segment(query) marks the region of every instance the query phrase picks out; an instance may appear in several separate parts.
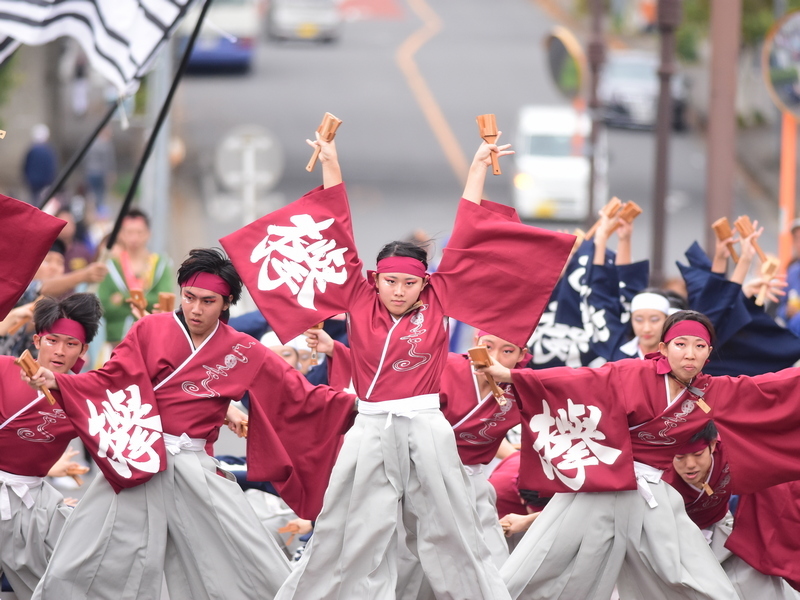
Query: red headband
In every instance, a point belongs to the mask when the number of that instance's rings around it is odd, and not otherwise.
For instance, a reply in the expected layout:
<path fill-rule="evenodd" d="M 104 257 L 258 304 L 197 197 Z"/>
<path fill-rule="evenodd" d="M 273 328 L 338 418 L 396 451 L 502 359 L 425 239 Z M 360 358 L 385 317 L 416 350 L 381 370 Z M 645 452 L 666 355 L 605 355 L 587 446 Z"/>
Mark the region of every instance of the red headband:
<path fill-rule="evenodd" d="M 709 330 L 704 325 L 697 321 L 691 320 L 684 320 L 678 322 L 669 329 L 664 337 L 664 343 L 668 343 L 675 338 L 683 336 L 693 336 L 701 338 L 709 345 L 711 336 Z"/>
<path fill-rule="evenodd" d="M 83 325 L 74 320 L 66 318 L 60 318 L 55 321 L 51 327 L 47 330 L 42 331 L 41 335 L 54 334 L 64 335 L 75 338 L 83 344 L 86 344 L 86 334 Z"/>
<path fill-rule="evenodd" d="M 425 267 L 421 261 L 410 257 L 392 256 L 380 260 L 377 264 L 377 273 L 401 273 L 424 278 L 427 274 Z"/>
<path fill-rule="evenodd" d="M 61 318 L 56 320 L 48 330 L 42 331 L 41 335 L 55 334 L 64 335 L 77 339 L 82 344 L 86 344 L 86 335 L 85 330 L 82 324 L 74 320 L 66 318 Z M 71 368 L 74 373 L 80 373 L 86 361 L 79 357 Z"/>
<path fill-rule="evenodd" d="M 707 447 L 709 447 L 711 442 L 709 440 L 701 438 L 693 442 L 688 442 L 682 446 L 675 449 L 675 455 L 683 455 L 695 453 L 705 449 Z"/>
<path fill-rule="evenodd" d="M 224 279 L 217 275 L 205 272 L 200 272 L 191 276 L 185 280 L 178 283 L 182 287 L 195 287 L 214 292 L 220 294 L 226 300 L 231 294 L 231 289 L 229 285 Z"/>

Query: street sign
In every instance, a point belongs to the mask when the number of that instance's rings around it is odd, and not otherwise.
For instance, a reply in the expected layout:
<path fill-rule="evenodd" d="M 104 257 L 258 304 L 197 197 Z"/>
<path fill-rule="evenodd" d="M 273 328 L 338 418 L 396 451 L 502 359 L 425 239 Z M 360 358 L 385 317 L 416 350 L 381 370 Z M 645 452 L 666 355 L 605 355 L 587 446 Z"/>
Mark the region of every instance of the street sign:
<path fill-rule="evenodd" d="M 215 160 L 215 172 L 222 185 L 232 191 L 248 192 L 248 188 L 262 192 L 272 190 L 280 179 L 284 168 L 284 157 L 282 148 L 276 136 L 261 126 L 255 125 L 243 125 L 232 130 L 222 141 L 217 148 Z"/>

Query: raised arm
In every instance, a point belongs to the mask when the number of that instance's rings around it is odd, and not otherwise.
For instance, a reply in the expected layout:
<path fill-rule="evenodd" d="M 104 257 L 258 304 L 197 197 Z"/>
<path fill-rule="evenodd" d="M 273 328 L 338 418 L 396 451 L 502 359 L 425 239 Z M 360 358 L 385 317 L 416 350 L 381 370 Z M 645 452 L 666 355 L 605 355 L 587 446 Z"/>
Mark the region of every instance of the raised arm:
<path fill-rule="evenodd" d="M 727 261 L 731 256 L 728 244 L 732 244 L 738 242 L 738 239 L 733 236 L 722 240 L 718 239 L 716 240 L 715 249 L 711 270 L 712 272 L 725 275 L 727 269 Z"/>
<path fill-rule="evenodd" d="M 618 226 L 620 221 L 618 217 L 610 218 L 602 211 L 599 212 L 600 222 L 594 237 L 594 250 L 593 264 L 598 265 L 604 265 L 607 245 L 608 240 Z"/>
<path fill-rule="evenodd" d="M 624 219 L 619 219 L 619 224 L 616 230 L 618 238 L 618 241 L 615 264 L 619 266 L 624 265 L 630 265 L 632 262 L 632 250 L 631 243 L 633 227 L 633 222 L 629 222 Z"/>
<path fill-rule="evenodd" d="M 754 242 L 760 237 L 764 230 L 764 227 L 758 227 L 758 221 L 753 221 L 754 231 L 751 235 L 746 237 L 741 240 L 741 255 L 739 260 L 730 279 L 736 283 L 743 284 L 750 268 L 755 251 Z"/>
<path fill-rule="evenodd" d="M 319 159 L 322 163 L 323 185 L 326 189 L 337 185 L 343 182 L 341 170 L 338 160 L 338 157 L 334 140 L 327 142 L 321 139 L 319 132 L 315 132 L 316 139 L 313 141 L 307 139 L 306 142 L 313 148 L 320 147 Z"/>
<path fill-rule="evenodd" d="M 482 142 L 477 151 L 470 166 L 464 191 L 462 197 L 465 199 L 477 204 L 481 202 L 486 177 L 487 169 L 491 164 L 491 153 L 496 152 L 499 157 L 509 155 L 515 152 L 507 149 L 512 145 L 508 144 L 500 146 L 493 144 L 489 144 Z M 498 140 L 503 132 L 498 132 Z"/>

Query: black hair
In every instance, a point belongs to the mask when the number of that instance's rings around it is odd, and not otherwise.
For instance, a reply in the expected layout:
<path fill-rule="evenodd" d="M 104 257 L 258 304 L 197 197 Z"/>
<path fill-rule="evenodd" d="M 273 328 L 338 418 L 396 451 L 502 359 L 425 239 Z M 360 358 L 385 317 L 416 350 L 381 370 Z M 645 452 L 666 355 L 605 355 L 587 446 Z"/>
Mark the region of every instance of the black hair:
<path fill-rule="evenodd" d="M 417 243 L 408 241 L 394 241 L 385 245 L 379 252 L 376 260 L 379 261 L 385 258 L 394 257 L 408 257 L 416 259 L 423 263 L 426 270 L 428 266 L 427 258 L 428 258 L 427 250 Z"/>
<path fill-rule="evenodd" d="M 232 263 L 219 248 L 197 248 L 190 251 L 188 256 L 178 269 L 177 276 L 178 283 L 185 282 L 198 273 L 209 273 L 221 277 L 230 287 L 232 299 L 230 304 L 236 304 L 241 297 L 242 289 L 242 282 Z"/>
<path fill-rule="evenodd" d="M 688 299 L 674 290 L 669 289 L 658 291 L 663 295 L 669 300 L 670 306 L 672 309 L 683 310 L 689 310 L 689 306 Z"/>
<path fill-rule="evenodd" d="M 139 218 L 143 219 L 148 229 L 150 229 L 150 220 L 145 212 L 137 208 L 130 208 L 123 218 Z"/>
<path fill-rule="evenodd" d="M 50 297 L 44 297 L 35 304 L 33 315 L 34 326 L 36 333 L 41 335 L 42 331 L 48 331 L 59 318 L 66 318 L 76 321 L 83 326 L 86 336 L 86 343 L 92 342 L 96 334 L 102 314 L 102 307 L 98 298 L 95 294 L 87 293 L 77 293 L 60 300 Z"/>
<path fill-rule="evenodd" d="M 690 440 L 690 443 L 694 443 L 702 440 L 708 442 L 709 444 L 717 439 L 718 435 L 718 431 L 714 422 L 713 421 L 709 421 L 702 430 L 694 434 Z"/>
<path fill-rule="evenodd" d="M 689 320 L 698 322 L 704 326 L 708 331 L 710 336 L 710 345 L 713 346 L 715 339 L 715 329 L 709 318 L 703 314 L 699 312 L 691 310 L 682 310 L 668 316 L 663 326 L 661 337 L 661 342 L 664 342 L 665 337 L 670 328 L 679 322 Z"/>
<path fill-rule="evenodd" d="M 51 247 L 48 252 L 55 252 L 65 256 L 66 250 L 66 246 L 64 242 L 59 239 L 55 239 Z"/>

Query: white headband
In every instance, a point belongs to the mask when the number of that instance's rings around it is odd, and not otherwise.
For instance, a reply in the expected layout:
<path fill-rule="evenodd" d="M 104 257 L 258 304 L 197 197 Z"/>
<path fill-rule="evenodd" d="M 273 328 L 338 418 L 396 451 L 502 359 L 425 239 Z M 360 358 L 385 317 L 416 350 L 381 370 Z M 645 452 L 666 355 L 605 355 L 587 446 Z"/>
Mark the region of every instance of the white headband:
<path fill-rule="evenodd" d="M 646 292 L 635 295 L 631 302 L 631 313 L 641 309 L 649 309 L 659 311 L 669 316 L 670 306 L 669 300 L 662 294 Z"/>
<path fill-rule="evenodd" d="M 260 342 L 265 346 L 269 347 L 280 346 L 284 345 L 279 339 L 277 335 L 274 331 L 269 331 L 261 337 Z"/>

